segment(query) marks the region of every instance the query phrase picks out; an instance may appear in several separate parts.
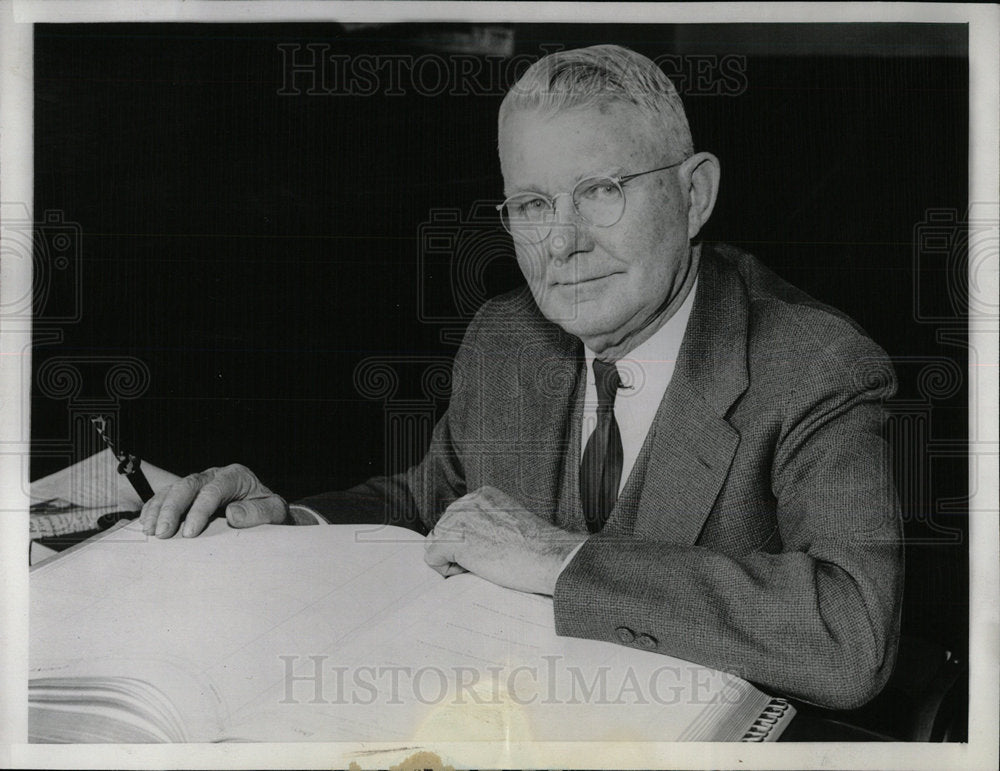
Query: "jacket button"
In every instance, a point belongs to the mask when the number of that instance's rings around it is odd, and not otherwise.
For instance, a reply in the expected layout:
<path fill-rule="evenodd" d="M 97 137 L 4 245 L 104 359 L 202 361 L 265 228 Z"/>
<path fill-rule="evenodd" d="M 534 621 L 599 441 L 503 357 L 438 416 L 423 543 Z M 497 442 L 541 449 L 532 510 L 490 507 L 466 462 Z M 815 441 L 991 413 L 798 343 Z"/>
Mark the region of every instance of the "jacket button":
<path fill-rule="evenodd" d="M 615 629 L 619 641 L 624 644 L 631 644 L 636 638 L 635 633 L 629 627 L 621 626 Z"/>
<path fill-rule="evenodd" d="M 646 634 L 640 634 L 636 639 L 638 646 L 648 650 L 652 650 L 656 648 L 658 644 L 657 640 L 653 636 Z"/>

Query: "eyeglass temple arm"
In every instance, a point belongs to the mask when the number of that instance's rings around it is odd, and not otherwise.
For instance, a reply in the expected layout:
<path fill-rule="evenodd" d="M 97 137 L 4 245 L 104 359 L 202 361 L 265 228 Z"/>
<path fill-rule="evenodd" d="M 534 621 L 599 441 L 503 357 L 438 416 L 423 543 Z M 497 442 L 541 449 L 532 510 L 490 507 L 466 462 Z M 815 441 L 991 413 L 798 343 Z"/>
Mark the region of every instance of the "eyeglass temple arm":
<path fill-rule="evenodd" d="M 645 171 L 622 176 L 617 178 L 618 184 L 623 184 L 628 181 L 637 177 L 672 168 L 680 165 L 685 162 L 686 159 L 669 165 Z"/>

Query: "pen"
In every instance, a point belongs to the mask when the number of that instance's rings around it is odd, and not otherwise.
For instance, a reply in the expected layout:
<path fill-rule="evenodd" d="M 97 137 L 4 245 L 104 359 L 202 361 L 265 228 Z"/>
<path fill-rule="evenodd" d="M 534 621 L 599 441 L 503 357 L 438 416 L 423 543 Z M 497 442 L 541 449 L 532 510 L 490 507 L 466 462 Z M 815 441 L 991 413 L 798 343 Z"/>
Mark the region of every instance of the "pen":
<path fill-rule="evenodd" d="M 153 497 L 153 492 L 149 483 L 141 469 L 141 459 L 137 456 L 118 449 L 106 433 L 106 422 L 103 416 L 93 416 L 91 420 L 101 438 L 119 462 L 117 469 L 118 473 L 124 474 L 144 504 Z"/>

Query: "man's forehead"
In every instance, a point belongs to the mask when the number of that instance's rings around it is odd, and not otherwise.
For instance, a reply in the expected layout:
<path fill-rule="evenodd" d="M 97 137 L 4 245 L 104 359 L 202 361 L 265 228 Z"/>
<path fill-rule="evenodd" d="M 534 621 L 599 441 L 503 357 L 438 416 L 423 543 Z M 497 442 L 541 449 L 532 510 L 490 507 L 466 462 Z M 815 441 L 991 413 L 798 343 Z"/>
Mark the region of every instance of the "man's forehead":
<path fill-rule="evenodd" d="M 612 167 L 623 167 L 662 154 L 658 148 L 662 140 L 654 134 L 649 120 L 631 105 L 619 102 L 613 103 L 604 102 L 556 110 L 532 109 L 512 111 L 500 127 L 499 152 L 506 193 L 539 187 L 551 177 L 571 178 L 619 170 Z"/>

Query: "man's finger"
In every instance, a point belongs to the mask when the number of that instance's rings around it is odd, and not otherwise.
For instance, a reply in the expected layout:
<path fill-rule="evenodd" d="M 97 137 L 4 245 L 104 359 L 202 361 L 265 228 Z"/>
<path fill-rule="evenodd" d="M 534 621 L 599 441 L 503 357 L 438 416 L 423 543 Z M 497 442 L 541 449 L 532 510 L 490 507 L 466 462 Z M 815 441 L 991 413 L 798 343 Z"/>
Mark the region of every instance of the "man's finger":
<path fill-rule="evenodd" d="M 180 521 L 205 482 L 204 474 L 193 474 L 173 484 L 167 491 L 156 520 L 155 535 L 160 538 L 168 538 L 173 536 L 177 531 Z"/>
<path fill-rule="evenodd" d="M 230 503 L 226 509 L 226 518 L 230 525 L 237 528 L 251 527 L 263 524 L 273 524 L 283 522 L 288 513 L 284 500 L 278 496 L 273 495 L 266 498 L 254 499 Z"/>
<path fill-rule="evenodd" d="M 254 473 L 243 464 L 232 464 L 216 469 L 215 480 L 225 498 L 234 501 L 269 493 L 271 492 L 262 486 Z"/>
<path fill-rule="evenodd" d="M 193 502 L 185 518 L 182 533 L 183 537 L 192 537 L 200 534 L 216 511 L 227 503 L 236 502 L 253 493 L 258 486 L 256 478 L 247 468 L 239 464 L 233 464 L 222 468 L 213 467 L 202 473 L 201 478 L 206 480 Z M 227 519 L 234 527 L 247 527 L 257 524 L 262 524 L 270 520 L 261 518 L 269 515 L 271 509 L 265 505 L 263 511 L 259 510 L 255 503 L 244 508 L 234 509 L 232 515 L 227 511 Z"/>
<path fill-rule="evenodd" d="M 149 500 L 144 503 L 141 511 L 139 519 L 144 535 L 152 535 L 155 529 L 160 509 L 165 497 L 165 492 L 158 492 Z"/>
<path fill-rule="evenodd" d="M 448 563 L 444 565 L 430 565 L 434 570 L 446 578 L 455 575 L 470 572 L 456 563 Z"/>
<path fill-rule="evenodd" d="M 470 572 L 457 562 L 456 544 L 446 536 L 442 538 L 439 528 L 435 527 L 434 531 L 428 536 L 425 548 L 424 558 L 426 563 L 444 577 Z"/>
<path fill-rule="evenodd" d="M 215 512 L 226 500 L 218 484 L 214 480 L 205 484 L 197 494 L 184 520 L 184 524 L 181 533 L 183 537 L 191 537 L 196 536 L 202 532 Z"/>
<path fill-rule="evenodd" d="M 452 565 L 456 564 L 456 556 L 454 552 L 454 543 L 439 540 L 436 535 L 436 529 L 427 538 L 424 555 L 424 559 L 427 564 L 443 575 L 447 575 L 446 570 Z"/>
<path fill-rule="evenodd" d="M 435 541 L 448 541 L 455 542 L 464 540 L 467 527 L 466 515 L 469 511 L 463 508 L 457 500 L 449 506 L 436 523 L 429 538 Z"/>

